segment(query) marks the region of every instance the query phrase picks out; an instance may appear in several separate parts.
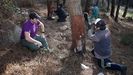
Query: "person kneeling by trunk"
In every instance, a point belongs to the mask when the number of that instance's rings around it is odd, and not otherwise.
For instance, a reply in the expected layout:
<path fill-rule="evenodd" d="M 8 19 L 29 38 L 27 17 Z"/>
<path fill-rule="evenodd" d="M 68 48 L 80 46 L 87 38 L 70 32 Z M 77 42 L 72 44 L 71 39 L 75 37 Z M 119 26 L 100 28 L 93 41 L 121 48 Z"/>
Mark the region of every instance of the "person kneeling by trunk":
<path fill-rule="evenodd" d="M 91 52 L 97 60 L 97 62 L 100 68 L 104 69 L 108 69 L 120 71 L 121 75 L 126 75 L 126 73 L 127 67 L 124 65 L 113 63 L 110 59 L 112 49 L 111 48 L 111 33 L 108 28 L 107 28 L 105 23 L 102 19 L 98 18 L 97 20 L 96 18 L 95 25 L 94 23 L 96 30 L 95 28 L 95 32 L 93 35 L 90 29 L 88 32 L 88 34 L 90 38 L 94 44 L 94 48 Z"/>
<path fill-rule="evenodd" d="M 29 15 L 29 19 L 25 21 L 22 27 L 21 37 L 20 38 L 20 42 L 22 45 L 22 46 L 26 47 L 31 50 L 34 51 L 36 51 L 43 48 L 44 49 L 50 50 L 49 49 L 48 44 L 46 39 L 44 35 L 44 24 L 39 20 L 40 16 L 36 13 L 35 12 L 31 12 Z M 39 26 L 41 30 L 41 34 L 39 36 L 37 33 L 39 30 Z"/>
<path fill-rule="evenodd" d="M 60 4 L 55 12 L 58 17 L 57 23 L 58 22 L 65 22 L 68 15 L 64 8 L 63 9 L 63 5 L 61 4 Z"/>

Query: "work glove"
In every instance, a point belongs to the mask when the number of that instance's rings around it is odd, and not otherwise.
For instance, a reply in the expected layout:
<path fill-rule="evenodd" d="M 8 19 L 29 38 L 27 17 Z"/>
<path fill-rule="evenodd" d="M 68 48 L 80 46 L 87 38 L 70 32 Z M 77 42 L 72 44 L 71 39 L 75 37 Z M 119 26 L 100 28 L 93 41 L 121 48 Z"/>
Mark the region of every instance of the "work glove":
<path fill-rule="evenodd" d="M 42 46 L 42 43 L 38 41 L 35 42 L 37 43 L 33 43 L 37 46 L 40 47 Z"/>

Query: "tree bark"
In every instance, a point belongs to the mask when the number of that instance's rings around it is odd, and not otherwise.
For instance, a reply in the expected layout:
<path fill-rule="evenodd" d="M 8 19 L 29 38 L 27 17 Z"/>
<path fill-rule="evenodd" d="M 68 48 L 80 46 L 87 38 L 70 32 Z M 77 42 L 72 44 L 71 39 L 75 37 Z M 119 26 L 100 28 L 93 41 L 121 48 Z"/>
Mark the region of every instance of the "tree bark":
<path fill-rule="evenodd" d="M 111 3 L 111 11 L 110 16 L 113 17 L 114 17 L 115 5 L 115 0 L 112 0 Z"/>
<path fill-rule="evenodd" d="M 70 14 L 71 21 L 71 25 L 72 37 L 72 42 L 71 49 L 73 50 L 79 46 L 82 46 L 82 50 L 85 50 L 85 25 L 83 13 L 82 14 L 81 1 L 79 0 L 67 0 L 67 4 L 70 4 L 66 6 L 68 6 L 68 10 Z M 79 44 L 79 41 L 81 41 L 81 44 Z"/>
<path fill-rule="evenodd" d="M 86 3 L 87 0 L 81 0 L 81 5 L 83 13 L 85 11 L 85 7 Z"/>
<path fill-rule="evenodd" d="M 115 19 L 116 22 L 118 22 L 119 11 L 121 2 L 121 0 L 119 0 L 118 3 L 116 14 Z"/>
<path fill-rule="evenodd" d="M 97 6 L 99 6 L 99 0 L 95 0 L 95 3 L 93 3 Z"/>
<path fill-rule="evenodd" d="M 84 11 L 88 13 L 89 13 L 90 9 L 90 2 L 89 1 L 91 0 L 86 0 L 85 6 L 85 10 Z"/>
<path fill-rule="evenodd" d="M 60 4 L 60 0 L 57 0 L 57 9 L 59 4 Z"/>
<path fill-rule="evenodd" d="M 63 6 L 65 6 L 66 2 L 66 0 L 63 0 Z"/>
<path fill-rule="evenodd" d="M 52 19 L 53 9 L 52 0 L 47 0 L 47 12 L 48 16 L 47 14 L 47 19 L 50 20 Z"/>
<path fill-rule="evenodd" d="M 110 0 L 107 0 L 107 12 L 109 12 L 110 8 Z"/>
<path fill-rule="evenodd" d="M 127 12 L 129 4 L 129 0 L 126 0 L 126 4 L 123 15 L 122 16 L 122 17 L 126 17 Z"/>

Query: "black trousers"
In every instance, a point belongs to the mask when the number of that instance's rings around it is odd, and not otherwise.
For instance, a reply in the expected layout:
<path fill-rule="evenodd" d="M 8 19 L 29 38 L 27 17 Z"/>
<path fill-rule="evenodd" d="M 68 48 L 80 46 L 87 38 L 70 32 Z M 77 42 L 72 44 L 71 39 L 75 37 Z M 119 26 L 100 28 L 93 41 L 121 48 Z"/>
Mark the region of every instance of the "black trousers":
<path fill-rule="evenodd" d="M 95 58 L 97 62 L 99 67 L 104 69 L 115 70 L 122 72 L 121 73 L 121 75 L 126 75 L 126 73 L 127 67 L 125 65 L 114 63 L 111 61 L 112 60 L 108 58 L 104 59 L 99 59 Z M 94 53 L 94 50 L 93 49 L 92 53 L 95 57 Z"/>

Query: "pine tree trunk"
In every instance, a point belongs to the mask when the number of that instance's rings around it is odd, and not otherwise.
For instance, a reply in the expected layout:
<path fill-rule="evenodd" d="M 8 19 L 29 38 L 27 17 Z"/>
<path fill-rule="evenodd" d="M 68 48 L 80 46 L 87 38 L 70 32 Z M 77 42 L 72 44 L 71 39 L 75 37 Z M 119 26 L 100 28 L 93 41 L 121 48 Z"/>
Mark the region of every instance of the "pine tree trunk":
<path fill-rule="evenodd" d="M 81 0 L 81 5 L 83 13 L 85 11 L 86 3 L 87 0 Z"/>
<path fill-rule="evenodd" d="M 109 13 L 110 7 L 110 0 L 107 0 L 107 10 Z"/>
<path fill-rule="evenodd" d="M 89 1 L 91 0 L 86 0 L 85 5 L 85 10 L 84 11 L 89 13 L 90 9 L 89 11 L 90 5 Z"/>
<path fill-rule="evenodd" d="M 99 6 L 99 0 L 96 0 L 96 5 Z"/>
<path fill-rule="evenodd" d="M 126 17 L 127 12 L 129 3 L 129 0 L 126 0 L 126 4 L 123 15 L 122 16 L 122 17 Z"/>
<path fill-rule="evenodd" d="M 72 42 L 71 49 L 73 50 L 78 47 L 76 46 L 79 46 L 79 41 L 83 41 L 82 42 L 81 46 L 82 44 L 82 50 L 85 50 L 85 26 L 83 12 L 82 14 L 81 1 L 79 0 L 66 0 L 69 2 L 66 4 L 70 4 L 66 6 L 68 6 L 69 14 L 70 12 L 71 24 L 72 38 Z"/>
<path fill-rule="evenodd" d="M 57 9 L 59 4 L 60 4 L 60 0 L 57 0 Z"/>
<path fill-rule="evenodd" d="M 66 0 L 63 0 L 63 6 L 65 6 L 66 2 Z"/>
<path fill-rule="evenodd" d="M 52 0 L 47 0 L 47 14 L 48 12 L 47 19 L 50 20 L 52 19 L 53 8 L 52 10 L 53 7 L 52 6 Z"/>
<path fill-rule="evenodd" d="M 115 0 L 112 0 L 111 3 L 111 11 L 110 16 L 113 17 L 114 17 L 115 5 Z"/>
<path fill-rule="evenodd" d="M 121 1 L 122 0 L 119 0 L 118 3 L 116 14 L 115 19 L 116 23 L 118 20 L 119 12 Z"/>

